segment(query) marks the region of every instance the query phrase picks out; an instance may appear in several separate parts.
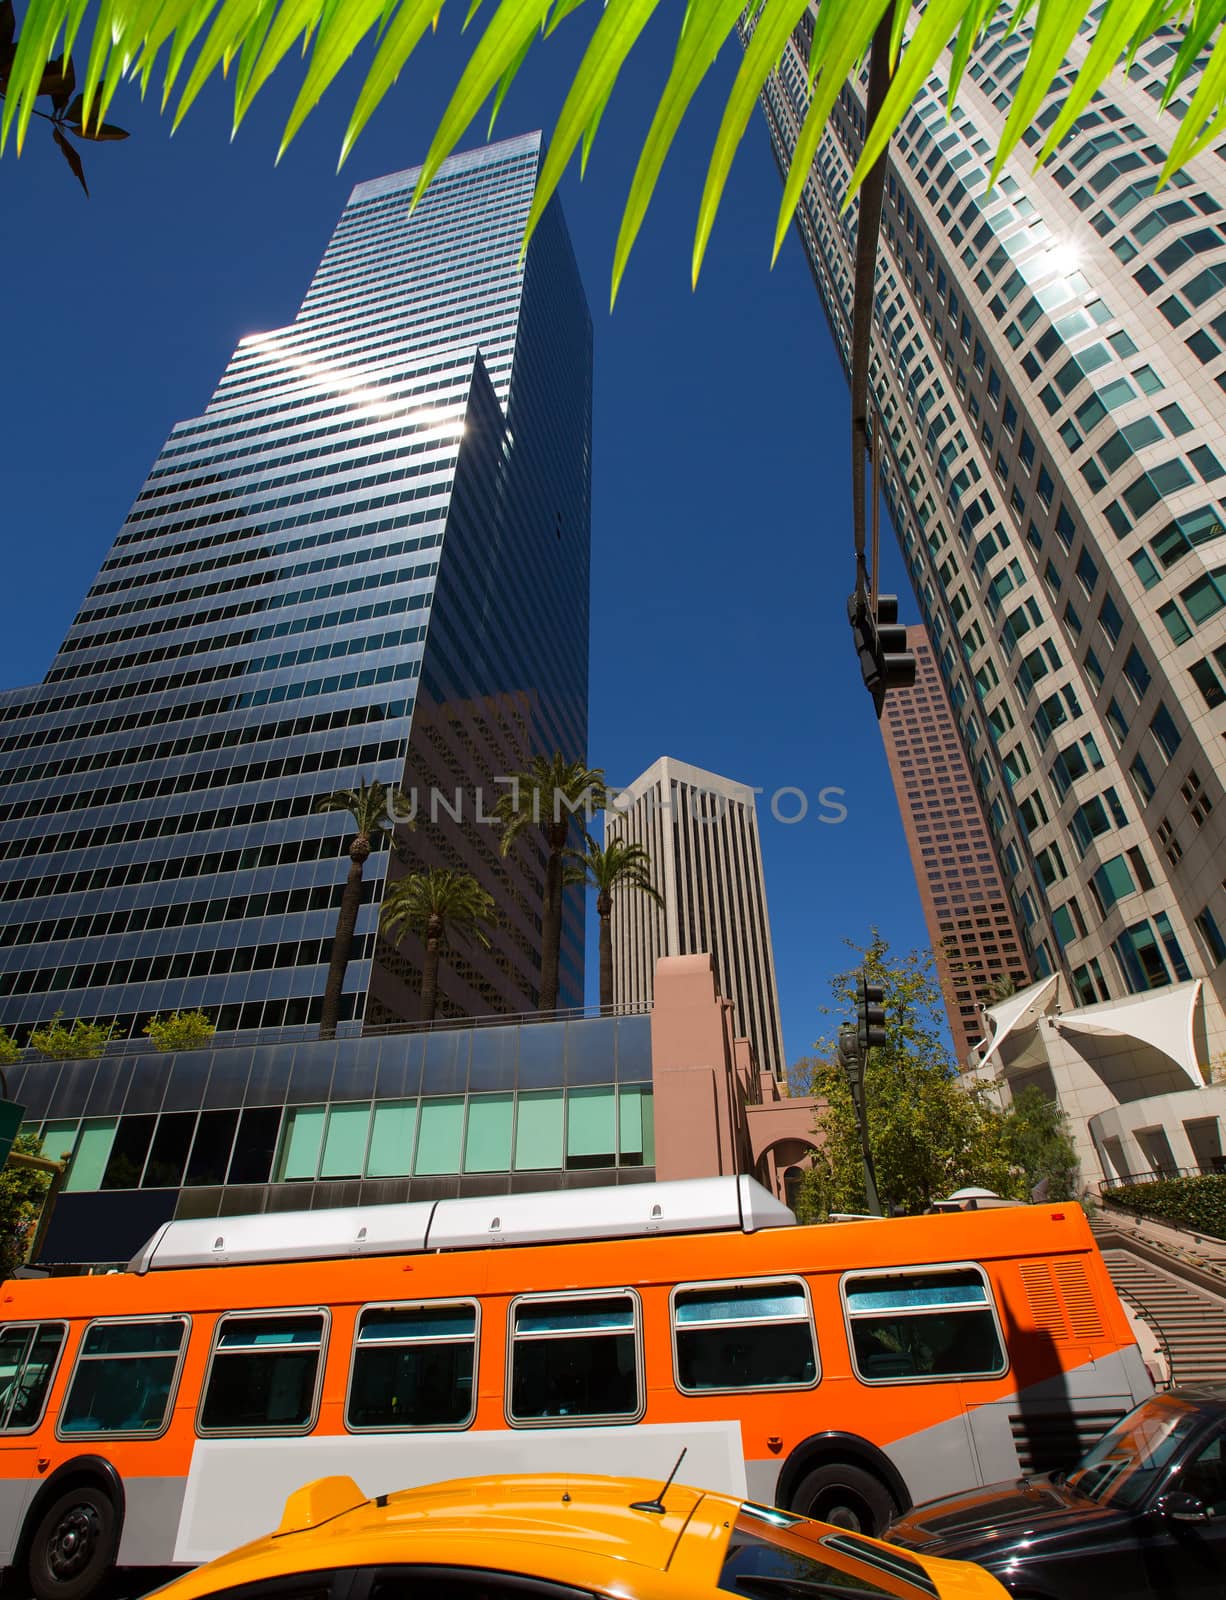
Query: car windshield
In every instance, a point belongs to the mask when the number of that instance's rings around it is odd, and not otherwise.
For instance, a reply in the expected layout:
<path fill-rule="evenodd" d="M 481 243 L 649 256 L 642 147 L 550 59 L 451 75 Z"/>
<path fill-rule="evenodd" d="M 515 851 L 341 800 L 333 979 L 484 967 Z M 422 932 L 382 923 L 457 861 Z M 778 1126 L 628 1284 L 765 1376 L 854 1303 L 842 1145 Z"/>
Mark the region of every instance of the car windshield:
<path fill-rule="evenodd" d="M 778 1510 L 745 1503 L 731 1532 L 719 1580 L 719 1589 L 748 1600 L 864 1600 L 878 1596 L 885 1600 L 940 1600 L 939 1591 L 925 1570 L 910 1555 Z"/>
<path fill-rule="evenodd" d="M 1154 1488 L 1203 1419 L 1194 1404 L 1171 1395 L 1147 1401 L 1109 1430 L 1069 1475 L 1069 1484 L 1081 1493 L 1101 1503 L 1125 1509 L 1137 1508 Z"/>

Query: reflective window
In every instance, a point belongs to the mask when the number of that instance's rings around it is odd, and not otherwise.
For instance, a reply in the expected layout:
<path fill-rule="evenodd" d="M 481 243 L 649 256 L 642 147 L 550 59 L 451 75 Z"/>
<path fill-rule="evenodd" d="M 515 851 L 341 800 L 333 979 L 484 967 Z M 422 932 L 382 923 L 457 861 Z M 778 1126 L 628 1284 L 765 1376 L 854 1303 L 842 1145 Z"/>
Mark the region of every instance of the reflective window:
<path fill-rule="evenodd" d="M 473 1303 L 460 1303 L 366 1308 L 359 1317 L 345 1422 L 351 1430 L 450 1427 L 464 1426 L 474 1415 L 477 1313 Z"/>
<path fill-rule="evenodd" d="M 70 1385 L 57 1420 L 57 1433 L 61 1435 L 126 1434 L 157 1434 L 168 1421 L 176 1374 L 190 1324 L 186 1316 L 166 1319 L 95 1321 L 86 1329 Z"/>
<path fill-rule="evenodd" d="M 1006 1371 L 1007 1362 L 986 1278 L 978 1268 L 969 1267 L 866 1274 L 844 1278 L 843 1289 L 856 1374 L 865 1382 L 886 1382 L 922 1378 L 992 1376 Z"/>
<path fill-rule="evenodd" d="M 219 1319 L 198 1419 L 199 1432 L 250 1433 L 308 1432 L 314 1421 L 326 1326 L 325 1313 L 318 1312 L 231 1314 Z"/>
<path fill-rule="evenodd" d="M 61 1322 L 28 1325 L 11 1325 L 0 1329 L 0 1430 L 17 1431 L 33 1429 L 40 1421 L 49 1387 L 65 1340 L 66 1328 Z"/>
<path fill-rule="evenodd" d="M 511 1380 L 508 1413 L 512 1421 L 596 1420 L 637 1415 L 641 1408 L 638 1371 L 638 1298 L 625 1292 L 580 1297 L 520 1300 L 512 1307 Z"/>
<path fill-rule="evenodd" d="M 748 1284 L 724 1284 L 677 1290 L 673 1298 L 673 1327 L 678 1383 L 683 1390 L 731 1390 L 749 1388 L 808 1386 L 817 1376 L 815 1343 L 809 1304 L 803 1285 L 795 1280 Z"/>

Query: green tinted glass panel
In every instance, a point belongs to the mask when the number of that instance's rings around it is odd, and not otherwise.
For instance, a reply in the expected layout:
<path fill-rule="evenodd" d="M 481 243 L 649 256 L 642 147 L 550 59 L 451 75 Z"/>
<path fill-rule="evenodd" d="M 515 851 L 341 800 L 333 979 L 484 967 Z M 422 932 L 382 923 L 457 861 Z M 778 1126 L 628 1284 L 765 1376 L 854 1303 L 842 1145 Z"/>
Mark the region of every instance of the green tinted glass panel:
<path fill-rule="evenodd" d="M 459 1172 L 464 1114 L 464 1101 L 462 1097 L 423 1099 L 421 1103 L 415 1170 L 417 1175 L 433 1175 Z"/>
<path fill-rule="evenodd" d="M 552 1332 L 590 1332 L 632 1328 L 634 1324 L 634 1304 L 629 1298 L 611 1298 L 588 1301 L 535 1302 L 516 1308 L 515 1335 Z"/>
<path fill-rule="evenodd" d="M 513 1095 L 509 1094 L 472 1095 L 469 1100 L 465 1143 L 464 1172 L 505 1172 L 510 1170 L 511 1163 L 513 1109 Z"/>
<path fill-rule="evenodd" d="M 514 1162 L 516 1170 L 536 1170 L 559 1169 L 563 1168 L 563 1096 L 561 1091 L 520 1093 L 517 1100 Z"/>
<path fill-rule="evenodd" d="M 329 1113 L 320 1172 L 321 1178 L 333 1178 L 362 1175 L 371 1110 L 368 1103 L 334 1105 Z"/>
<path fill-rule="evenodd" d="M 79 1125 L 78 1119 L 48 1122 L 43 1125 L 41 1137 L 40 1152 L 46 1159 L 58 1161 L 73 1151 Z"/>
<path fill-rule="evenodd" d="M 607 1156 L 611 1165 L 616 1148 L 614 1088 L 610 1087 L 571 1090 L 567 1097 L 567 1126 L 566 1149 L 567 1159 Z"/>
<path fill-rule="evenodd" d="M 66 1191 L 90 1191 L 99 1189 L 109 1156 L 114 1136 L 117 1118 L 90 1119 L 83 1123 L 72 1163 L 64 1187 Z"/>
<path fill-rule="evenodd" d="M 632 1160 L 644 1158 L 644 1119 L 650 1124 L 651 1108 L 651 1090 L 642 1086 L 632 1085 L 618 1090 L 619 1146 L 620 1157 L 624 1160 L 629 1156 Z"/>
<path fill-rule="evenodd" d="M 282 1138 L 281 1154 L 275 1172 L 275 1181 L 288 1181 L 298 1179 L 314 1179 L 317 1171 L 327 1109 L 322 1106 L 297 1108 L 287 1113 Z"/>
<path fill-rule="evenodd" d="M 462 1305 L 411 1309 L 394 1308 L 362 1312 L 358 1343 L 391 1341 L 400 1342 L 476 1336 L 476 1310 Z"/>
<path fill-rule="evenodd" d="M 413 1143 L 417 1118 L 417 1103 L 414 1099 L 375 1105 L 366 1166 L 366 1176 L 375 1177 L 408 1175 L 412 1165 Z"/>
<path fill-rule="evenodd" d="M 322 1339 L 323 1323 L 319 1315 L 305 1318 L 266 1319 L 244 1318 L 230 1320 L 224 1327 L 217 1346 L 221 1349 L 277 1347 L 291 1345 L 318 1345 Z"/>

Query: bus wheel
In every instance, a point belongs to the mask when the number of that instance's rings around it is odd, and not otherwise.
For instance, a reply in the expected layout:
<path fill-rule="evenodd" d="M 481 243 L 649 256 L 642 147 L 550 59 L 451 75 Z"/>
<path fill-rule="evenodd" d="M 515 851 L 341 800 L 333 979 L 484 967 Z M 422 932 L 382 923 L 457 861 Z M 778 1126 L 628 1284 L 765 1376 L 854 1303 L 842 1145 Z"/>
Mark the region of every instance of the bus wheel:
<path fill-rule="evenodd" d="M 836 1462 L 822 1465 L 806 1475 L 798 1485 L 792 1497 L 792 1508 L 803 1515 L 849 1530 L 875 1536 L 882 1532 L 895 1513 L 895 1507 L 890 1493 L 876 1476 L 859 1467 Z"/>
<path fill-rule="evenodd" d="M 118 1520 L 113 1502 L 104 1489 L 87 1482 L 71 1487 L 53 1501 L 40 1520 L 31 1539 L 27 1561 L 28 1584 L 36 1600 L 82 1600 L 94 1591 L 112 1568 L 118 1545 Z"/>

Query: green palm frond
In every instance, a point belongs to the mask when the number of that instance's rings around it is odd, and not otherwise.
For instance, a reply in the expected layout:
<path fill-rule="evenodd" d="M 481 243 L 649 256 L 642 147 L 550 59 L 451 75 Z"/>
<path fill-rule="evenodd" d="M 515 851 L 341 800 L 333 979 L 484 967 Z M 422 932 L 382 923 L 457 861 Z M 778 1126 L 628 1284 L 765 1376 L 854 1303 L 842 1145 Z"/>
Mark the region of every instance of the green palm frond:
<path fill-rule="evenodd" d="M 488 929 L 496 924 L 494 899 L 471 874 L 434 867 L 425 872 L 410 873 L 390 886 L 386 894 L 380 916 L 380 930 L 395 944 L 409 931 L 423 937 L 432 922 L 440 926 L 443 933 L 453 932 L 474 939 L 487 949 L 490 944 Z"/>
<path fill-rule="evenodd" d="M 346 62 L 362 48 L 374 48 L 342 141 L 341 160 L 443 12 L 442 0 L 98 0 L 84 83 L 85 121 L 101 123 L 122 81 L 136 79 L 143 94 L 160 71 L 164 107 L 184 79 L 173 114 L 176 126 L 216 71 L 233 70 L 235 126 L 300 42 L 306 66 L 280 142 L 283 151 Z M 1226 132 L 1226 7 L 1218 0 L 929 0 L 922 11 L 897 0 L 891 30 L 893 85 L 852 178 L 852 195 L 944 52 L 953 51 L 946 75 L 951 107 L 972 51 L 988 24 L 1002 20 L 1027 38 L 1027 57 L 995 159 L 997 173 L 1063 70 L 1071 78 L 1062 110 L 1039 156 L 1046 159 L 1111 73 L 1163 30 L 1179 46 L 1167 67 L 1162 104 L 1169 105 L 1194 72 L 1204 69 L 1171 145 L 1162 180 Z M 578 148 L 584 165 L 602 115 L 632 53 L 660 9 L 662 26 L 676 26 L 669 73 L 650 116 L 614 249 L 614 296 L 680 121 L 717 57 L 734 40 L 743 10 L 751 34 L 719 123 L 698 211 L 692 271 L 700 268 L 735 154 L 757 99 L 806 7 L 800 0 L 688 0 L 677 27 L 675 6 L 659 7 L 659 0 L 605 0 L 578 68 L 566 86 L 529 219 L 529 235 Z M 523 63 L 573 17 L 596 9 L 580 0 L 499 0 L 483 9 L 484 22 L 436 131 L 420 175 L 418 197 L 487 104 L 497 111 Z M 818 0 L 808 67 L 813 98 L 785 183 L 775 249 L 786 233 L 827 116 L 841 85 L 863 60 L 889 0 Z M 5 86 L 0 151 L 12 133 L 21 148 L 48 63 L 73 47 L 86 10 L 83 0 L 30 0 Z M 1090 45 L 1079 61 L 1069 59 L 1076 37 L 1085 28 Z M 466 0 L 465 26 L 480 8 Z"/>
<path fill-rule="evenodd" d="M 589 822 L 594 812 L 603 810 L 607 803 L 607 788 L 603 769 L 589 769 L 584 762 L 569 760 L 558 751 L 549 756 L 535 754 L 527 768 L 502 780 L 507 785 L 494 806 L 494 815 L 501 828 L 501 848 L 504 855 L 524 829 L 533 826 L 545 827 L 566 821 L 574 814 Z"/>
<path fill-rule="evenodd" d="M 348 812 L 353 819 L 356 833 L 373 839 L 388 832 L 395 826 L 412 827 L 409 802 L 400 789 L 375 780 L 369 784 L 363 779 L 356 788 L 335 791 L 316 800 L 313 810 L 320 813 L 334 811 Z"/>
<path fill-rule="evenodd" d="M 659 905 L 664 901 L 653 883 L 651 856 L 641 845 L 613 838 L 603 845 L 588 835 L 584 851 L 568 850 L 565 854 L 571 859 L 567 871 L 567 881 L 588 883 L 600 895 L 613 893 L 625 889 L 633 889 L 645 893 Z"/>

